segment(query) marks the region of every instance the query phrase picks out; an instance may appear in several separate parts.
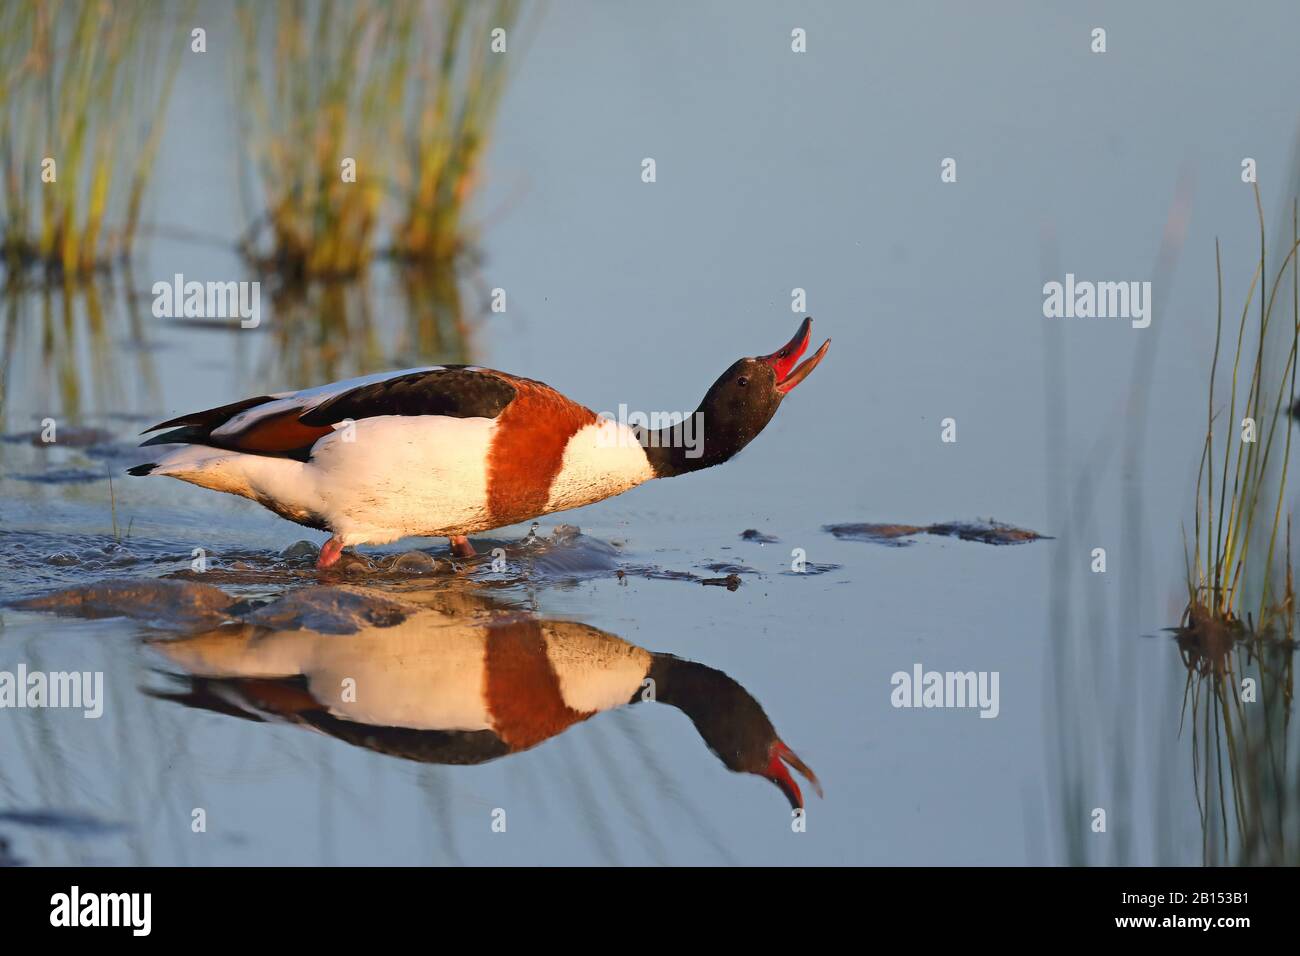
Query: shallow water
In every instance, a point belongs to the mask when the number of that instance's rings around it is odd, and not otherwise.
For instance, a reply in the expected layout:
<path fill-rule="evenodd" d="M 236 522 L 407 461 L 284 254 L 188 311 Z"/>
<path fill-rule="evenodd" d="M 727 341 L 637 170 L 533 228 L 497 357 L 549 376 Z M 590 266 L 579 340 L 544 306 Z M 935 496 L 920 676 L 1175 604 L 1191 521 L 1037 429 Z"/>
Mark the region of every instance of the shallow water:
<path fill-rule="evenodd" d="M 944 14 L 842 5 L 805 11 L 811 53 L 792 63 L 784 6 L 661 8 L 560 3 L 548 10 L 506 97 L 488 162 L 482 271 L 466 285 L 509 290 L 505 315 L 471 312 L 467 337 L 437 345 L 385 269 L 349 293 L 348 324 L 317 322 L 319 302 L 265 301 L 261 329 L 239 330 L 151 319 L 148 290 L 158 278 L 256 279 L 231 251 L 200 242 L 149 241 L 96 320 L 84 299 L 32 292 L 6 303 L 0 469 L 0 670 L 102 671 L 104 716 L 57 710 L 0 710 L 0 861 L 51 863 L 851 863 L 1200 862 L 1202 850 L 1188 739 L 1178 733 L 1185 670 L 1164 628 L 1176 623 L 1184 602 L 1182 528 L 1191 518 L 1214 314 L 1213 237 L 1225 248 L 1225 301 L 1239 302 L 1253 265 L 1254 203 L 1235 172 L 1245 141 L 1264 169 L 1288 163 L 1295 104 L 1287 42 L 1300 18 L 1285 4 L 1259 16 L 1275 28 L 1243 34 L 1229 12 L 1109 8 L 1106 25 L 1131 53 L 1089 60 L 1085 25 L 1068 11 L 1024 10 L 1013 22 L 953 4 Z M 298 540 L 323 541 L 250 503 L 163 479 L 129 479 L 139 429 L 181 412 L 373 370 L 464 359 L 544 380 L 592 409 L 690 409 L 731 360 L 779 347 L 797 323 L 789 294 L 804 287 L 816 335 L 834 339 L 827 358 L 744 454 L 715 470 L 645 486 L 615 500 L 475 539 L 482 555 L 506 548 L 506 571 L 479 560 L 448 570 L 445 542 L 411 541 L 369 550 L 322 583 L 359 585 L 404 601 L 463 601 L 467 617 L 499 612 L 577 627 L 722 671 L 749 694 L 825 787 L 820 800 L 807 789 L 807 832 L 792 832 L 789 802 L 768 781 L 727 770 L 677 708 L 639 705 L 602 712 L 527 750 L 466 767 L 407 760 L 288 719 L 217 710 L 177 702 L 196 678 L 157 642 L 195 636 L 170 611 L 88 619 L 14 608 L 10 602 L 106 580 L 149 577 L 210 582 L 251 610 L 322 582 Z M 232 239 L 240 230 L 225 60 L 213 55 L 182 68 L 156 173 L 153 219 Z M 1159 289 L 1153 327 L 1044 320 L 1041 273 L 1145 278 L 1166 225 L 1179 162 L 1200 173 L 1178 270 Z M 999 673 L 999 712 L 893 707 L 891 677 L 923 668 Z M 1010 548 L 920 532 L 872 543 L 830 527 L 926 528 L 990 516 L 1048 537 Z M 1130 432 L 1132 368 L 1154 340 L 1147 425 L 1136 463 L 1118 454 Z M 959 182 L 940 186 L 938 160 L 957 154 Z M 1278 176 L 1262 184 L 1267 209 L 1285 202 Z M 638 181 L 644 155 L 658 158 L 659 182 Z M 1095 806 L 1109 808 L 1109 833 L 1088 830 Z M 57 420 L 59 441 L 39 442 L 44 417 Z M 1089 569 L 1097 546 L 1108 549 L 1107 573 Z M 957 442 L 939 439 L 946 417 L 957 419 Z M 1193 36 L 1219 38 L 1209 57 Z"/>
<path fill-rule="evenodd" d="M 888 674 L 874 692 L 862 675 L 907 666 L 924 638 L 913 628 L 895 634 L 866 624 L 857 569 L 875 557 L 865 546 L 773 518 L 763 526 L 768 537 L 805 542 L 814 561 L 795 573 L 788 546 L 744 539 L 747 521 L 700 516 L 685 524 L 637 509 L 634 495 L 587 510 L 607 516 L 579 533 L 544 522 L 535 542 L 524 533 L 477 540 L 483 558 L 449 573 L 404 575 L 387 569 L 402 548 L 374 549 L 319 584 L 309 549 L 284 557 L 301 532 L 242 502 L 194 492 L 202 511 L 164 535 L 156 518 L 136 517 L 129 536 L 54 530 L 95 513 L 90 504 L 66 501 L 26 514 L 30 531 L 0 531 L 0 573 L 7 595 L 48 595 L 85 582 L 151 576 L 216 585 L 236 599 L 266 603 L 292 589 L 357 583 L 407 599 L 458 593 L 558 621 L 579 621 L 653 651 L 670 653 L 726 672 L 758 700 L 784 740 L 815 770 L 827 791 L 823 801 L 808 793 L 808 833 L 790 833 L 788 803 L 769 782 L 725 770 L 687 720 L 669 708 L 634 708 L 601 714 L 530 750 L 475 767 L 424 766 L 272 721 L 258 723 L 183 707 L 152 697 L 178 670 L 141 639 L 174 637 L 195 626 L 161 605 L 126 609 L 134 619 L 83 620 L 9 608 L 3 612 L 0 669 L 104 670 L 107 704 L 98 721 L 51 710 L 5 712 L 30 760 L 7 762 L 2 779 L 14 808 L 89 815 L 106 830 L 68 829 L 57 815 L 45 823 L 0 823 L 20 858 L 75 862 L 273 862 L 777 861 L 842 862 L 866 859 L 877 815 L 862 808 L 891 802 L 879 782 L 913 761 L 907 736 L 892 739 L 881 728 L 908 726 L 888 704 Z M 910 571 L 881 564 L 875 575 L 878 615 L 915 616 L 901 589 Z M 977 572 L 990 548 L 965 542 L 938 545 L 928 562 Z M 949 713 L 949 737 L 969 751 L 986 721 Z M 1001 787 L 967 811 L 1007 814 L 1017 795 Z M 118 522 L 140 514 L 138 483 L 122 482 Z M 194 808 L 207 810 L 209 840 L 188 832 Z M 506 809 L 511 841 L 491 831 L 492 810 Z M 188 486 L 163 487 L 143 500 L 193 497 Z M 495 573 L 487 559 L 497 545 L 506 548 L 508 569 Z M 1017 549 L 1025 574 L 1042 565 L 1027 549 Z M 206 572 L 192 570 L 192 546 L 205 548 Z M 941 769 L 931 799 L 946 804 Z M 701 585 L 729 578 L 740 582 L 736 590 Z M 431 546 L 431 557 L 448 565 L 445 546 Z M 925 785 L 895 795 L 913 802 Z M 898 862 L 916 851 L 900 846 Z"/>

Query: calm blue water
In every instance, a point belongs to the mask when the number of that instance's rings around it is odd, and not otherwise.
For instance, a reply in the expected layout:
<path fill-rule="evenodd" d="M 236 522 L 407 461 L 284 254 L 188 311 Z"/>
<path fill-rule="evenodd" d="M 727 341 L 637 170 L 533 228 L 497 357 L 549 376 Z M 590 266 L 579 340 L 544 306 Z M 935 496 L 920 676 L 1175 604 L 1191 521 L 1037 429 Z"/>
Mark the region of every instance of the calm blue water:
<path fill-rule="evenodd" d="M 38 863 L 1061 863 L 1074 833 L 1090 859 L 1193 864 L 1201 855 L 1188 740 L 1177 735 L 1184 671 L 1161 629 L 1177 622 L 1183 601 L 1182 527 L 1191 520 L 1215 302 L 1214 237 L 1223 242 L 1226 303 L 1241 303 L 1256 255 L 1255 200 L 1239 175 L 1242 156 L 1255 157 L 1267 214 L 1287 203 L 1296 127 L 1293 4 L 1254 4 L 1250 16 L 1201 4 L 1098 4 L 1087 10 L 935 3 L 895 9 L 864 5 L 553 3 L 525 44 L 501 110 L 476 211 L 485 219 L 480 285 L 508 290 L 505 314 L 473 313 L 473 361 L 543 380 L 594 409 L 690 409 L 734 358 L 775 350 L 796 327 L 790 290 L 800 288 L 831 353 L 749 450 L 720 469 L 652 485 L 541 524 L 572 523 L 618 552 L 587 569 L 503 584 L 496 597 L 548 619 L 584 622 L 641 647 L 706 663 L 741 683 L 825 784 L 825 800 L 810 799 L 806 833 L 791 833 L 789 808 L 772 785 L 726 771 L 679 712 L 655 706 L 602 714 L 527 752 L 476 767 L 421 766 L 280 723 L 250 723 L 144 696 L 169 665 L 141 642 L 143 625 L 0 610 L 0 669 L 103 670 L 108 702 L 99 721 L 63 712 L 0 711 L 0 811 L 47 810 L 103 822 L 107 830 L 0 818 L 14 856 Z M 367 289 L 373 328 L 350 337 L 292 338 L 289 312 L 266 300 L 258 331 L 205 331 L 150 316 L 148 289 L 158 278 L 257 279 L 230 250 L 162 237 L 141 248 L 128 288 L 105 293 L 106 324 L 95 334 L 80 300 L 49 351 L 42 346 L 39 296 L 26 296 L 6 326 L 4 432 L 29 432 L 47 415 L 112 433 L 108 449 L 40 449 L 20 440 L 0 445 L 0 597 L 10 599 L 116 575 L 162 574 L 185 567 L 193 548 L 268 556 L 302 538 L 324 540 L 249 503 L 168 481 L 126 479 L 133 432 L 162 417 L 319 380 L 445 357 L 417 354 L 394 279 L 380 268 Z M 235 41 L 220 4 L 205 4 L 210 54 L 184 60 L 156 170 L 150 221 L 232 240 L 244 226 L 232 178 L 240 156 L 225 46 Z M 1153 326 L 1042 317 L 1042 281 L 1069 273 L 1097 280 L 1157 279 Z M 1005 549 L 938 537 L 893 549 L 831 537 L 822 525 L 856 521 L 918 524 L 992 516 L 1054 537 Z M 1000 715 L 891 707 L 891 676 L 913 667 L 999 672 Z M 1134 367 L 1154 347 L 1139 470 L 1123 470 Z M 710 576 L 709 564 L 746 565 L 739 590 L 612 572 L 631 565 Z M 1181 174 L 1189 216 L 1172 273 L 1155 264 Z M 1095 836 L 1063 795 L 1076 790 L 1085 807 L 1109 807 L 1111 832 Z M 239 592 L 271 598 L 296 581 L 240 585 Z M 24 480 L 109 470 L 114 482 Z M 796 547 L 826 573 L 787 574 Z M 1089 53 L 1089 30 L 1107 28 L 1109 52 Z M 808 53 L 789 52 L 794 26 L 808 30 Z M 1092 574 L 1089 554 L 1107 547 L 1107 574 Z M 491 832 L 491 810 L 508 809 L 508 833 Z M 939 182 L 944 157 L 957 159 L 957 183 Z M 779 539 L 765 546 L 739 539 L 751 527 Z M 1126 518 L 1133 493 L 1143 495 L 1140 527 Z M 190 832 L 193 808 L 207 810 L 207 833 Z M 639 180 L 644 157 L 656 159 L 657 182 Z M 943 419 L 956 419 L 957 442 L 940 442 Z M 1062 744 L 1062 726 L 1083 736 L 1078 749 Z M 1049 597 L 1071 594 L 1064 621 Z"/>

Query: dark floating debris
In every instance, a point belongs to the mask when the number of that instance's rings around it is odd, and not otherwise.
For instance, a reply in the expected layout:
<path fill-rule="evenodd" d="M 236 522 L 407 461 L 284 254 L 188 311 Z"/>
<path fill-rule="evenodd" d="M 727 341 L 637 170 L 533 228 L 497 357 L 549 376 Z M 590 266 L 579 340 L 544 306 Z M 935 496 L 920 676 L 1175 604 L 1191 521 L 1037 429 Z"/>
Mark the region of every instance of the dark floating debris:
<path fill-rule="evenodd" d="M 740 538 L 746 541 L 756 542 L 762 544 L 778 543 L 779 539 L 775 537 L 751 528 L 746 530 L 741 533 Z"/>
<path fill-rule="evenodd" d="M 956 537 L 964 540 L 996 545 L 1020 544 L 1042 539 L 1047 537 L 1031 530 L 1019 528 L 999 522 L 956 522 L 932 525 L 926 530 L 928 534 Z"/>
<path fill-rule="evenodd" d="M 734 575 L 743 574 L 754 574 L 758 573 L 755 569 L 747 566 L 726 562 L 712 562 L 702 566 L 707 570 L 719 574 L 725 573 Z"/>
<path fill-rule="evenodd" d="M 699 576 L 691 572 L 663 568 L 656 566 L 629 565 L 618 569 L 619 579 L 624 581 L 629 577 L 637 577 L 649 580 L 698 581 L 702 580 Z"/>
<path fill-rule="evenodd" d="M 700 579 L 700 584 L 707 586 L 717 586 L 724 587 L 730 591 L 736 591 L 740 586 L 742 582 L 738 575 L 733 573 L 724 577 Z"/>
<path fill-rule="evenodd" d="M 650 580 L 682 581 L 699 583 L 704 585 L 725 587 L 731 591 L 737 590 L 742 582 L 738 574 L 730 573 L 722 577 L 703 577 L 692 572 L 665 568 L 652 565 L 626 565 L 616 571 L 619 582 L 625 583 L 630 576 Z"/>
<path fill-rule="evenodd" d="M 823 574 L 832 571 L 839 570 L 842 566 L 838 564 L 830 563 L 823 563 L 807 562 L 803 565 L 803 569 L 797 571 L 792 568 L 787 568 L 780 573 L 787 575 L 802 576 L 813 576 Z"/>
<path fill-rule="evenodd" d="M 919 526 L 891 524 L 850 523 L 824 526 L 823 530 L 828 531 L 838 538 L 848 540 L 858 540 L 881 544 L 892 547 L 904 547 L 915 542 L 902 539 L 925 532 L 926 528 Z"/>
<path fill-rule="evenodd" d="M 968 522 L 946 522 L 923 526 L 916 525 L 875 523 L 856 523 L 827 525 L 822 528 L 840 539 L 865 541 L 892 547 L 905 547 L 915 543 L 915 537 L 922 534 L 937 535 L 993 545 L 1014 545 L 1049 538 L 1036 532 L 993 520 Z"/>

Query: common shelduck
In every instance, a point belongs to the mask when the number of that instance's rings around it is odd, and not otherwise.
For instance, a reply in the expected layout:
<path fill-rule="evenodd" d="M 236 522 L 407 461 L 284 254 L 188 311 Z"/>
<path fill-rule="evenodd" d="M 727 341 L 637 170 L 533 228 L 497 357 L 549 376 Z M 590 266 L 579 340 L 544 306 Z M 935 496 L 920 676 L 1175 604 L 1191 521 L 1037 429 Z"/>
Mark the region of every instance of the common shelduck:
<path fill-rule="evenodd" d="M 193 706 L 241 717 L 282 719 L 371 750 L 421 762 L 461 765 L 476 764 L 530 749 L 601 712 L 646 700 L 666 704 L 684 712 L 709 748 L 729 770 L 757 775 L 776 783 L 794 808 L 803 808 L 803 795 L 789 768 L 797 770 L 822 794 L 817 777 L 779 737 L 758 701 L 723 671 L 667 654 L 653 653 L 589 625 L 510 612 L 475 621 L 461 608 L 451 611 L 425 607 L 393 626 L 367 625 L 348 635 L 322 634 L 306 630 L 216 629 L 194 637 L 159 641 L 153 647 L 189 673 L 186 690 L 154 694 Z"/>
<path fill-rule="evenodd" d="M 320 569 L 336 563 L 344 547 L 365 543 L 381 544 L 410 536 L 447 536 L 456 555 L 473 555 L 467 535 L 586 505 L 623 492 L 654 478 L 673 476 L 720 464 L 738 453 L 768 424 L 783 399 L 823 359 L 831 340 L 796 367 L 809 342 L 811 318 L 805 318 L 791 341 L 773 354 L 737 360 L 710 387 L 693 418 L 703 443 L 684 443 L 681 425 L 654 430 L 601 417 L 543 383 L 476 366 L 437 366 L 374 374 L 301 391 L 264 395 L 176 418 L 145 430 L 170 429 L 142 443 L 182 445 L 156 461 L 129 469 L 130 475 L 162 475 L 254 500 L 284 518 L 333 534 L 318 557 Z"/>

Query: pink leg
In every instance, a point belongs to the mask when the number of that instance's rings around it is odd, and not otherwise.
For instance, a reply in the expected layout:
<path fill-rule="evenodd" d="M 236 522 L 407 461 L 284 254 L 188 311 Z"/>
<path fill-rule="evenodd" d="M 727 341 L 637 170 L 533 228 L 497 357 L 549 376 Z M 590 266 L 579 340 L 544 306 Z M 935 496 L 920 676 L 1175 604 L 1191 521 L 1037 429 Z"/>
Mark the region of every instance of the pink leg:
<path fill-rule="evenodd" d="M 467 536 L 463 535 L 458 535 L 449 537 L 452 554 L 457 557 L 467 558 L 475 556 L 476 553 Z"/>
<path fill-rule="evenodd" d="M 336 536 L 330 538 L 321 548 L 317 564 L 317 569 L 327 569 L 338 561 L 344 546 L 342 540 Z"/>

